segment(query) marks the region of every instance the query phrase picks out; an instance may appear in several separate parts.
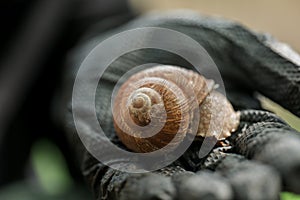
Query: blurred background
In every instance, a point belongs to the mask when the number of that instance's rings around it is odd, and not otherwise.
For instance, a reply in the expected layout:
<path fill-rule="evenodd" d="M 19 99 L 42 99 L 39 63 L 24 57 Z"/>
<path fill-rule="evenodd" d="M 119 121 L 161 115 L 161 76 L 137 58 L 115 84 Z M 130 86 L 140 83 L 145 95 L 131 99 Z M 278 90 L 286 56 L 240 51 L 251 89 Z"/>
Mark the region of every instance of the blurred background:
<path fill-rule="evenodd" d="M 114 15 L 118 15 L 120 24 L 127 21 L 132 17 L 127 15 L 128 9 L 137 14 L 141 14 L 154 10 L 191 9 L 204 14 L 220 16 L 237 21 L 256 31 L 267 32 L 271 34 L 281 41 L 288 43 L 295 50 L 300 53 L 300 28 L 298 24 L 300 19 L 300 1 L 296 0 L 254 0 L 250 1 L 236 0 L 129 0 L 128 4 L 125 0 L 89 0 L 85 1 L 57 0 L 40 1 L 36 0 L 12 0 L 1 4 L 1 23 L 3 24 L 1 32 L 1 39 L 0 96 L 1 107 L 0 124 L 0 136 L 1 148 L 4 152 L 0 159 L 1 165 L 0 170 L 14 172 L 1 175 L 0 199 L 23 199 L 92 199 L 87 189 L 77 183 L 81 181 L 75 179 L 70 168 L 74 167 L 67 161 L 65 147 L 55 143 L 61 132 L 47 123 L 48 118 L 41 117 L 41 112 L 50 112 L 47 107 L 52 107 L 50 102 L 42 102 L 38 99 L 46 99 L 54 94 L 49 91 L 54 91 L 56 87 L 55 82 L 61 78 L 55 75 L 60 72 L 61 68 L 52 66 L 62 66 L 66 55 L 76 44 L 81 36 L 87 28 L 91 24 Z M 300 131 L 300 120 L 290 113 L 266 98 L 260 97 L 264 107 L 273 111 L 281 116 L 292 126 Z M 23 75 L 30 71 L 36 71 L 29 67 L 39 67 L 47 63 L 48 68 L 44 67 L 40 71 L 48 76 L 37 76 L 31 75 L 22 79 Z M 286 200 L 300 199 L 300 197 L 289 193 L 282 193 L 282 198 Z M 18 166 L 26 164 L 24 180 L 19 177 Z M 30 154 L 30 160 L 20 159 L 19 155 Z M 32 143 L 26 140 L 27 134 L 33 137 Z M 13 168 L 7 169 L 5 163 L 12 163 Z M 22 87 L 27 84 L 29 89 L 24 93 Z M 9 131 L 9 136 L 2 136 L 3 132 Z M 24 81 L 14 83 L 10 81 L 19 79 Z M 11 91 L 17 91 L 15 97 Z M 58 136 L 52 136 L 55 131 Z M 113 27 L 119 24 L 113 23 Z M 49 140 L 48 135 L 52 135 Z"/>

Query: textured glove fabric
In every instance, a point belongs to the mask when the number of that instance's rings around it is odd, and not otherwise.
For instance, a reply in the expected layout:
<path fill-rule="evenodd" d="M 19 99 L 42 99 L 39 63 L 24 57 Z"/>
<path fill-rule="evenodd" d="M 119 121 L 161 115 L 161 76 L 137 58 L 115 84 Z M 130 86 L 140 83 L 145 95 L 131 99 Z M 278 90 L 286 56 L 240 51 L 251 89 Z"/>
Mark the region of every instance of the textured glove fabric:
<path fill-rule="evenodd" d="M 161 27 L 179 31 L 189 36 L 201 44 L 208 52 L 218 66 L 225 84 L 227 95 L 235 108 L 241 110 L 241 123 L 239 129 L 229 140 L 234 146 L 230 149 L 216 149 L 203 159 L 198 158 L 199 143 L 195 143 L 173 164 L 157 171 L 145 174 L 131 174 L 114 170 L 102 164 L 86 152 L 78 140 L 70 108 L 64 120 L 67 132 L 71 141 L 76 144 L 77 152 L 82 163 L 82 170 L 85 177 L 94 194 L 96 199 L 187 199 L 199 199 L 278 199 L 282 181 L 284 190 L 300 193 L 299 183 L 300 177 L 300 161 L 299 152 L 300 144 L 299 133 L 292 129 L 280 118 L 269 112 L 257 110 L 261 108 L 259 102 L 255 97 L 254 93 L 259 92 L 277 102 L 300 117 L 300 92 L 299 88 L 300 80 L 299 66 L 272 49 L 266 43 L 271 41 L 265 36 L 257 34 L 234 22 L 218 18 L 207 17 L 192 13 L 180 12 L 165 14 L 155 13 L 140 17 L 117 29 L 95 37 L 78 48 L 71 56 L 67 65 L 73 68 L 67 73 L 65 90 L 67 105 L 71 104 L 71 89 L 79 64 L 92 48 L 109 36 L 130 29 L 144 27 Z M 188 68 L 192 68 L 188 62 L 174 54 L 162 50 L 144 49 L 131 52 L 120 57 L 111 64 L 102 77 L 101 84 L 96 93 L 96 111 L 102 128 L 111 140 L 122 148 L 125 148 L 117 138 L 113 127 L 110 101 L 113 88 L 122 75 L 136 66 L 147 63 L 158 63 L 175 65 Z"/>
<path fill-rule="evenodd" d="M 250 159 L 257 160 L 274 167 L 280 172 L 285 189 L 293 192 L 300 193 L 299 181 L 300 175 L 300 134 L 296 131 L 284 123 L 274 115 L 272 117 L 270 114 L 262 112 L 248 111 L 244 111 L 241 115 L 241 120 L 246 119 L 248 124 L 244 126 L 244 128 L 233 141 L 236 151 Z M 255 120 L 251 120 L 254 116 Z"/>

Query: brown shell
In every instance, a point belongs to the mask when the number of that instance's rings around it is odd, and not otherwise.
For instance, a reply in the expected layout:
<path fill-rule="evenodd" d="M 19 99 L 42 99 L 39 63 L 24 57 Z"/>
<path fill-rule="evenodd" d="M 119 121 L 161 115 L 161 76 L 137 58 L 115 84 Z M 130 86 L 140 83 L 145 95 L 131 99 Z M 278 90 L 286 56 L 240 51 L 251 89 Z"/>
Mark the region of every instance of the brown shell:
<path fill-rule="evenodd" d="M 219 139 L 227 138 L 237 127 L 239 123 L 239 113 L 234 112 L 233 108 L 226 98 L 220 93 L 214 90 L 215 84 L 213 80 L 206 79 L 198 73 L 185 69 L 173 66 L 160 65 L 152 68 L 141 71 L 131 76 L 120 88 L 115 96 L 113 108 L 114 124 L 116 132 L 121 141 L 130 149 L 136 152 L 150 152 L 161 148 L 170 143 L 176 145 L 188 134 L 191 132 L 191 126 L 196 112 L 200 113 L 200 120 L 196 136 L 214 136 Z"/>

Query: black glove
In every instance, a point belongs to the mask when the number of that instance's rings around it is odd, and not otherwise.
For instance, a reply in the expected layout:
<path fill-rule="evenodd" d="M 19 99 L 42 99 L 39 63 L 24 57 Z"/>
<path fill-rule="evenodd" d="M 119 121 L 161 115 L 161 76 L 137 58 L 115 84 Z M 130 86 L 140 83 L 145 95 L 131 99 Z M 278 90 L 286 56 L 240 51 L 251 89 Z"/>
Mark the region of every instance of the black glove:
<path fill-rule="evenodd" d="M 289 110 L 296 115 L 300 117 L 300 92 L 299 85 L 300 81 L 299 64 L 296 64 L 297 60 L 288 58 L 281 45 L 268 36 L 255 33 L 236 23 L 218 18 L 205 17 L 193 13 L 177 12 L 166 14 L 155 13 L 137 19 L 111 32 L 95 37 L 89 42 L 80 47 L 71 55 L 68 65 L 78 67 L 68 72 L 65 94 L 69 94 L 66 98 L 70 108 L 71 102 L 71 91 L 76 72 L 82 60 L 94 46 L 110 35 L 126 30 L 141 27 L 161 27 L 175 30 L 190 36 L 205 48 L 218 66 L 225 84 L 227 96 L 235 108 L 241 111 L 241 121 L 239 129 L 229 138 L 232 148 L 215 148 L 209 155 L 202 159 L 198 158 L 199 142 L 194 142 L 186 152 L 175 162 L 169 166 L 154 172 L 141 174 L 133 174 L 122 172 L 109 168 L 98 161 L 86 151 L 78 139 L 72 116 L 69 108 L 63 122 L 67 125 L 66 131 L 77 152 L 78 158 L 82 165 L 83 174 L 97 199 L 226 199 L 278 199 L 281 190 L 290 191 L 300 193 L 300 142 L 299 133 L 293 129 L 277 116 L 261 109 L 260 104 L 255 95 L 255 91 L 263 94 Z M 124 147 L 115 135 L 110 108 L 110 100 L 112 89 L 120 77 L 128 70 L 138 65 L 146 63 L 159 63 L 191 68 L 189 63 L 176 55 L 161 50 L 149 49 L 144 49 L 131 52 L 122 56 L 113 62 L 101 79 L 105 86 L 97 90 L 96 101 L 97 114 L 101 119 L 101 126 L 115 144 Z M 62 113 L 66 113 L 64 109 Z"/>

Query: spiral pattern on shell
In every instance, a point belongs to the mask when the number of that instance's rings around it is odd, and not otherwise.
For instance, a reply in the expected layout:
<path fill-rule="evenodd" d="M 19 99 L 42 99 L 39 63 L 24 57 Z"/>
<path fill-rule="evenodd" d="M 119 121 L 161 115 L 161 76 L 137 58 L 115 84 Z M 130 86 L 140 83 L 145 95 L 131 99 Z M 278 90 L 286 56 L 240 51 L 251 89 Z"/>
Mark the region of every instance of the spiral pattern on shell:
<path fill-rule="evenodd" d="M 173 66 L 160 65 L 155 67 L 143 70 L 131 76 L 119 89 L 114 99 L 113 109 L 114 125 L 117 135 L 126 147 L 136 152 L 151 152 L 162 148 L 167 145 L 176 146 L 183 140 L 187 134 L 194 134 L 198 137 L 214 136 L 218 139 L 222 139 L 228 137 L 237 127 L 239 123 L 239 113 L 234 112 L 232 106 L 222 94 L 214 90 L 216 85 L 213 80 L 207 79 L 193 71 Z"/>

